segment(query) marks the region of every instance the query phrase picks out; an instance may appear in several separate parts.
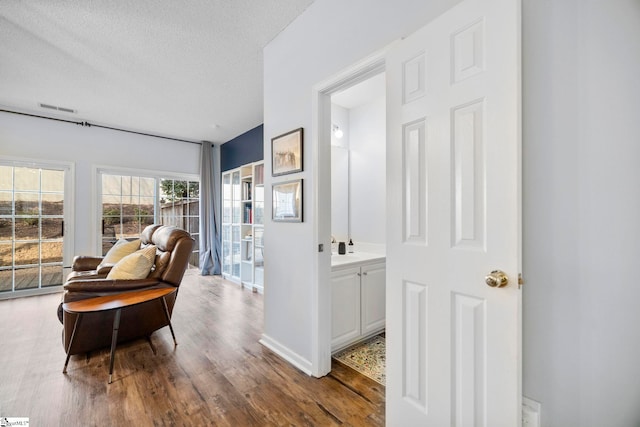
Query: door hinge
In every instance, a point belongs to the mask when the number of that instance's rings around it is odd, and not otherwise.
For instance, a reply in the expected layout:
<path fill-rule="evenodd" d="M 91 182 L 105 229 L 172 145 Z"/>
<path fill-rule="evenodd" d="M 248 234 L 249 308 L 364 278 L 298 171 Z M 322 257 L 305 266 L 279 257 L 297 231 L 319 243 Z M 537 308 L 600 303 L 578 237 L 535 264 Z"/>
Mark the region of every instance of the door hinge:
<path fill-rule="evenodd" d="M 524 284 L 524 280 L 522 276 L 522 273 L 519 273 L 518 276 L 518 289 L 520 289 Z"/>

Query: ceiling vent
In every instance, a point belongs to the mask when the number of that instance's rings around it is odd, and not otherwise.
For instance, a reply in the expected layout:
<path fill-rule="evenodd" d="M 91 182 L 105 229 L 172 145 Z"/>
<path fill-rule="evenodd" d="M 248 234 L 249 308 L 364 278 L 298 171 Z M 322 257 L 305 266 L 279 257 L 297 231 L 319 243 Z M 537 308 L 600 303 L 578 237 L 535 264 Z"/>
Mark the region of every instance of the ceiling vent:
<path fill-rule="evenodd" d="M 49 104 L 42 103 L 38 103 L 40 107 L 46 109 L 54 110 L 67 113 L 77 113 L 77 110 L 71 109 L 72 108 L 61 107 Z"/>

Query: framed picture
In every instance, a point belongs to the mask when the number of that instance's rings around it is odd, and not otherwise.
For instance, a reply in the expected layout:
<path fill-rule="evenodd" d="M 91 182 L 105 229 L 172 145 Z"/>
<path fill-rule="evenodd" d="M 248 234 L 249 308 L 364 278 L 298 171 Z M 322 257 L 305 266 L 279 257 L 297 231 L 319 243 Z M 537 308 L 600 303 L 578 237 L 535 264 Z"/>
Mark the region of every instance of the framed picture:
<path fill-rule="evenodd" d="M 299 128 L 279 136 L 272 138 L 272 176 L 283 175 L 303 171 L 302 161 L 303 155 L 303 128 Z"/>
<path fill-rule="evenodd" d="M 272 207 L 272 220 L 282 222 L 302 222 L 302 187 L 303 179 L 273 184 Z"/>

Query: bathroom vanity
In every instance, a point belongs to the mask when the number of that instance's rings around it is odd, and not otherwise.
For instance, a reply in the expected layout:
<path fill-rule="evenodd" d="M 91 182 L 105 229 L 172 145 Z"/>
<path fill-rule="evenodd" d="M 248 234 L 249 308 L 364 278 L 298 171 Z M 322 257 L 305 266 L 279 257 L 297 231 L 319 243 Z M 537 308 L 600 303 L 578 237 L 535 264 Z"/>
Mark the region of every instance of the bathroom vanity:
<path fill-rule="evenodd" d="M 386 278 L 385 255 L 357 252 L 343 255 L 332 255 L 331 291 L 332 299 L 332 331 L 331 352 L 335 352 L 383 331 L 385 327 L 385 290 Z"/>

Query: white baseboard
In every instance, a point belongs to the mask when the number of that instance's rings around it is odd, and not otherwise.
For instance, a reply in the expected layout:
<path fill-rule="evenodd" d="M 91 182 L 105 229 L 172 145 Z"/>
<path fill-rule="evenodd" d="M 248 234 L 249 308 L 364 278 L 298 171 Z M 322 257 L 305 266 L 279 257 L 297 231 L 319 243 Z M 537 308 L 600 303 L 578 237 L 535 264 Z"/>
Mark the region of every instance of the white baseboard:
<path fill-rule="evenodd" d="M 285 346 L 282 345 L 277 341 L 262 333 L 262 337 L 259 341 L 260 343 L 296 367 L 303 372 L 310 376 L 312 375 L 312 366 L 311 362 L 296 353 Z"/>

